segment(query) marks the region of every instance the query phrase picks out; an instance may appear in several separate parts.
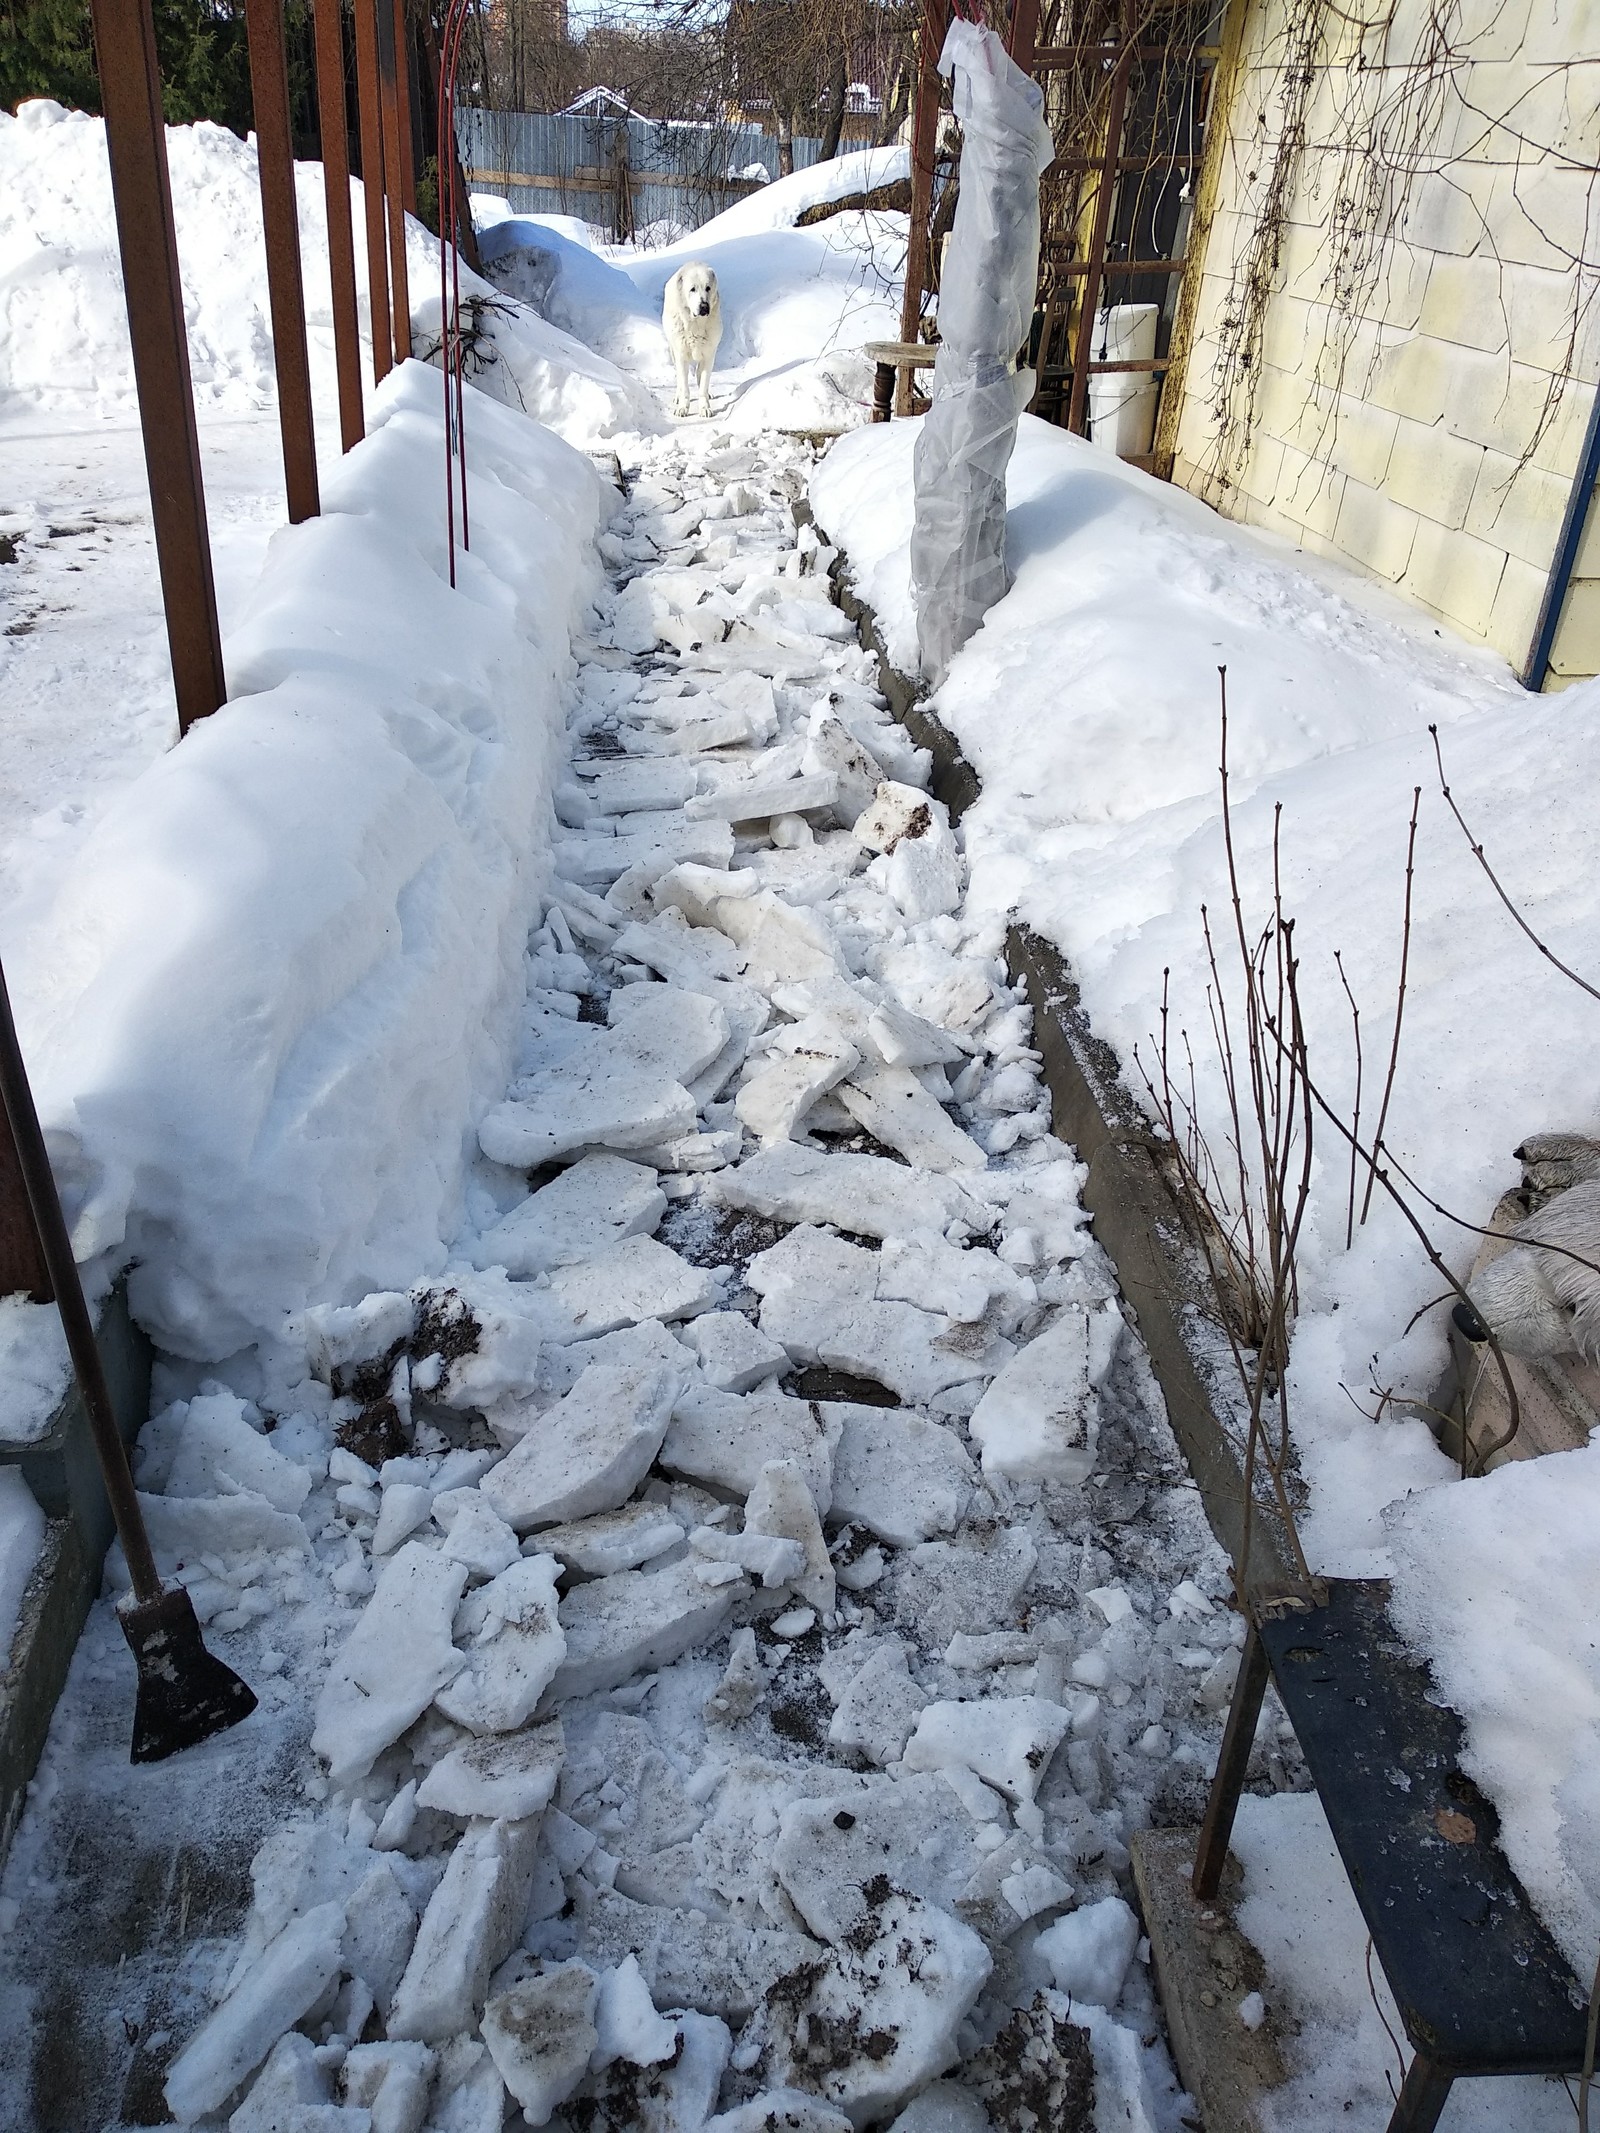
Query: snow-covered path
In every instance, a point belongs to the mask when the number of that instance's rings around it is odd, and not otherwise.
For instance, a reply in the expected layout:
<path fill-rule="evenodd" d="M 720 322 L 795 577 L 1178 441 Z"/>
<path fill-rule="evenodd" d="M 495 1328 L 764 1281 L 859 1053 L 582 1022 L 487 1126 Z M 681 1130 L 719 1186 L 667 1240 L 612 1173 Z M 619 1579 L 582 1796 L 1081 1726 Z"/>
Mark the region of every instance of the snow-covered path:
<path fill-rule="evenodd" d="M 828 589 L 829 552 L 793 520 L 810 448 L 778 435 L 732 441 L 699 424 L 638 447 L 626 504 L 600 543 L 615 585 L 609 622 L 579 670 L 552 883 L 532 937 L 520 1075 L 484 1121 L 469 1224 L 448 1279 L 310 1317 L 303 1351 L 207 1373 L 165 1366 L 139 1467 L 159 1551 L 190 1583 L 214 1645 L 263 1695 L 248 1725 L 153 1774 L 125 1767 L 129 1669 L 108 1607 L 95 1609 L 0 1894 L 0 2120 L 47 2129 L 160 2123 L 162 2113 L 243 2133 L 497 2133 L 513 2096 L 535 2126 L 828 2133 L 904 2117 L 905 2133 L 1176 2127 L 1177 2106 L 1128 1896 L 1128 1835 L 1147 1821 L 1196 1820 L 1240 1636 L 1218 1554 L 1078 1201 L 1081 1167 L 1048 1133 L 1048 1105 L 993 931 L 963 918 L 961 846 Z"/>

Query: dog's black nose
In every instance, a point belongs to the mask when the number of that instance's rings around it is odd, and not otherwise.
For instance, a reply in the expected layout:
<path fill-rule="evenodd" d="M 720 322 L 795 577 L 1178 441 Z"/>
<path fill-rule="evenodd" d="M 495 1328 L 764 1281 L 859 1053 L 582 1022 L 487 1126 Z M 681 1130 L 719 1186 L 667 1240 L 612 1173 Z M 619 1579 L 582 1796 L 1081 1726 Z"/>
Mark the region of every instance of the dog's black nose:
<path fill-rule="evenodd" d="M 1457 1328 L 1470 1343 L 1481 1344 L 1489 1339 L 1489 1331 L 1474 1308 L 1467 1301 L 1458 1301 L 1452 1312 L 1452 1319 Z"/>

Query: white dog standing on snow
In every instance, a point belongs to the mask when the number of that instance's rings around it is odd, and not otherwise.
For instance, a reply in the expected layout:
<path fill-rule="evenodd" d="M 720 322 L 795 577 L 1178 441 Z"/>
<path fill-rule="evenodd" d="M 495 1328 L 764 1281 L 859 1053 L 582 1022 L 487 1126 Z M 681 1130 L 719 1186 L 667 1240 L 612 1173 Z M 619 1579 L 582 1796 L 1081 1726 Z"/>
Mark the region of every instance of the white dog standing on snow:
<path fill-rule="evenodd" d="M 720 299 L 715 271 L 703 262 L 689 262 L 675 272 L 666 284 L 663 307 L 663 329 L 676 366 L 677 388 L 673 413 L 679 418 L 690 414 L 690 368 L 698 370 L 701 416 L 709 417 L 711 410 L 711 375 L 722 331 Z"/>

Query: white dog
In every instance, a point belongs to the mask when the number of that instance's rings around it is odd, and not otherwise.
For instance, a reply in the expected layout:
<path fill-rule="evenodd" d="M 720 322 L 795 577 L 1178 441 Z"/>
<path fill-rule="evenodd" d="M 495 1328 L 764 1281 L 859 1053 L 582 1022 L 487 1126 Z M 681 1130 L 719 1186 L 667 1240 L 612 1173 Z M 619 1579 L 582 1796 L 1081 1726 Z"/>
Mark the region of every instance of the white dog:
<path fill-rule="evenodd" d="M 698 370 L 701 416 L 709 417 L 711 410 L 711 375 L 722 331 L 720 298 L 715 271 L 704 262 L 690 262 L 676 271 L 666 285 L 663 307 L 663 329 L 675 362 L 677 382 L 674 416 L 685 417 L 690 413 L 690 368 Z"/>

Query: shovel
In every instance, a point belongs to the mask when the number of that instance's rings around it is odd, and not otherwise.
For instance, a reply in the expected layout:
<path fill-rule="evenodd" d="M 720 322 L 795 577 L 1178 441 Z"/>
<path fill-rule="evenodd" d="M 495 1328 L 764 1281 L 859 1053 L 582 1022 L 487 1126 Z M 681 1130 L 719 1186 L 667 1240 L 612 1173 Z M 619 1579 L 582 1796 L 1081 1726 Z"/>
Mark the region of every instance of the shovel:
<path fill-rule="evenodd" d="M 135 1763 L 161 1760 L 239 1723 L 256 1707 L 256 1696 L 233 1671 L 207 1651 L 190 1596 L 182 1585 L 164 1586 L 155 1563 L 116 1418 L 16 1034 L 4 974 L 0 968 L 0 1088 L 41 1251 L 60 1315 L 110 1504 L 130 1572 L 132 1594 L 116 1610 L 136 1664 L 138 1680 L 131 1759 Z"/>

